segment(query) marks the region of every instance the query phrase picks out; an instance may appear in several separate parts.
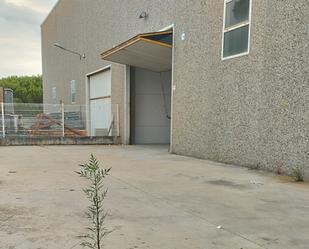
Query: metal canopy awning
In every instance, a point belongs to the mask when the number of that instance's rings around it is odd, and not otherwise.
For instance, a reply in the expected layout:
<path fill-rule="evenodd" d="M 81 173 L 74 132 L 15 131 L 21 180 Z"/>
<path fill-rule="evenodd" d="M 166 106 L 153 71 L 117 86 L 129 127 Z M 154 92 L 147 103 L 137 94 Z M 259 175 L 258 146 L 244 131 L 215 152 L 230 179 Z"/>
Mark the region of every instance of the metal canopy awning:
<path fill-rule="evenodd" d="M 167 31 L 163 32 L 159 32 L 147 33 L 138 35 L 131 39 L 111 49 L 106 51 L 101 54 L 101 59 L 127 65 L 143 68 L 158 72 L 167 71 L 172 69 L 172 55 L 173 33 L 172 31 Z"/>

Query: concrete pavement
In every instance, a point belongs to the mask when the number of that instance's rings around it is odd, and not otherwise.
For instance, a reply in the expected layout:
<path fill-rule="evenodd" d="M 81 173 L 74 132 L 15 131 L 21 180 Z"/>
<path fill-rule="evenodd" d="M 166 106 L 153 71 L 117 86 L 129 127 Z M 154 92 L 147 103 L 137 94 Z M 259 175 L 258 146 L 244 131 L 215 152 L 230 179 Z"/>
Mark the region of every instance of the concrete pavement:
<path fill-rule="evenodd" d="M 106 222 L 108 227 L 115 231 L 106 238 L 106 248 L 115 249 L 151 248 L 156 249 L 255 249 L 265 248 L 276 249 L 309 249 L 309 185 L 305 183 L 295 183 L 289 178 L 258 171 L 169 154 L 166 147 L 158 146 L 49 146 L 45 147 L 0 147 L 0 249 L 29 249 L 80 248 L 77 236 L 83 234 L 87 222 L 83 213 L 88 204 L 81 190 L 87 183 L 73 172 L 78 169 L 77 163 L 86 161 L 92 152 L 101 162 L 103 167 L 113 167 L 106 184 L 110 191 L 105 205 L 110 214 Z"/>

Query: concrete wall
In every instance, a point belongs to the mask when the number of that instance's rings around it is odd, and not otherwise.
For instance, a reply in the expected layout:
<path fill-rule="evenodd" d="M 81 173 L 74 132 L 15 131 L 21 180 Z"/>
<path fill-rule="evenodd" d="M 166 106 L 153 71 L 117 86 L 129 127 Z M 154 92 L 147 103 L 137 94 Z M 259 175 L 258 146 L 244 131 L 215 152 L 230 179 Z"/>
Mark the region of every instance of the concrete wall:
<path fill-rule="evenodd" d="M 120 144 L 120 142 L 118 138 L 110 137 L 49 137 L 16 137 L 12 137 L 0 138 L 0 146 L 32 146 L 55 145 L 115 145 Z"/>
<path fill-rule="evenodd" d="M 65 99 L 69 99 L 69 81 L 75 78 L 79 87 L 78 101 L 84 102 L 84 75 L 105 66 L 110 63 L 101 61 L 99 56 L 101 52 L 139 33 L 158 30 L 175 23 L 174 68 L 173 72 L 175 89 L 173 103 L 172 152 L 180 154 L 194 156 L 223 162 L 252 166 L 257 165 L 269 169 L 275 169 L 280 166 L 289 169 L 296 165 L 306 167 L 309 173 L 309 120 L 308 30 L 308 17 L 309 5 L 307 0 L 289 1 L 253 0 L 250 55 L 223 61 L 221 60 L 222 30 L 224 1 L 202 0 L 197 1 L 181 0 L 99 0 L 61 0 L 42 26 L 43 71 L 44 77 L 44 102 L 51 102 L 51 85 L 57 85 Z M 124 66 L 113 64 L 112 94 L 114 103 L 121 105 L 121 135 L 123 135 Z M 67 54 L 51 46 L 56 42 L 86 54 L 86 59 L 81 61 L 73 55 Z M 138 19 L 138 13 L 145 9 L 149 14 L 149 18 L 145 20 Z M 186 40 L 181 41 L 181 32 L 186 32 Z"/>
<path fill-rule="evenodd" d="M 179 42 L 176 48 L 175 65 L 175 80 L 177 87 L 174 102 L 173 150 L 178 153 L 206 158 L 213 160 L 244 165 L 259 165 L 266 168 L 284 167 L 289 168 L 298 165 L 306 167 L 309 172 L 308 143 L 309 130 L 308 121 L 309 94 L 308 57 L 308 29 L 306 25 L 308 21 L 308 2 L 304 1 L 291 2 L 287 1 L 253 1 L 251 48 L 250 55 L 222 62 L 219 57 L 222 20 L 213 16 L 219 16 L 222 11 L 221 3 L 209 1 L 208 5 L 204 6 L 205 13 L 203 22 L 212 24 L 206 26 L 192 25 L 196 28 L 187 41 L 183 43 Z M 200 43 L 201 37 L 207 37 L 203 42 L 203 47 L 196 48 Z M 183 74 L 179 68 L 187 68 L 187 73 Z M 184 99 L 186 99 L 186 105 L 182 105 Z M 194 12 L 186 14 L 194 16 Z M 192 22 L 186 22 L 191 26 Z"/>

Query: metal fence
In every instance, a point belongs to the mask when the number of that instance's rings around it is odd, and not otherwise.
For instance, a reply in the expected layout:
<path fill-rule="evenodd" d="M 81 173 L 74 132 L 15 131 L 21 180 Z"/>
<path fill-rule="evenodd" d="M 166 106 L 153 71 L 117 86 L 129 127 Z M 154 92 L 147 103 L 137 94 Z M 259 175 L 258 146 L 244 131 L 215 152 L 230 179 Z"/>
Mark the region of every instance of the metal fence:
<path fill-rule="evenodd" d="M 111 115 L 108 121 L 109 124 L 104 124 L 100 127 L 100 123 L 96 120 L 97 116 L 91 115 L 86 106 L 82 105 L 47 104 L 34 104 L 14 103 L 12 104 L 0 103 L 1 107 L 0 114 L 1 114 L 0 127 L 0 138 L 15 137 L 63 137 L 70 136 L 68 137 L 106 136 L 119 136 L 119 110 L 118 105 L 114 105 L 108 115 Z M 102 133 L 95 133 L 91 131 L 93 125 L 90 123 L 96 123 L 97 127 L 93 130 L 100 130 Z"/>

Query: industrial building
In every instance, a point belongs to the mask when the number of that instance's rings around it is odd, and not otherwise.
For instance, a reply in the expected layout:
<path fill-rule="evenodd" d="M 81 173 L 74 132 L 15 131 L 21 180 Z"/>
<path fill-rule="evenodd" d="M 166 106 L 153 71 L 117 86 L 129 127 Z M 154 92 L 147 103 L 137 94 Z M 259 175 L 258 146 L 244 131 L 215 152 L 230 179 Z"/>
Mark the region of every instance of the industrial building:
<path fill-rule="evenodd" d="M 87 117 L 85 126 L 89 136 L 117 135 L 123 144 L 170 144 L 170 152 L 228 163 L 275 170 L 279 167 L 289 173 L 294 166 L 305 167 L 309 174 L 309 75 L 308 22 L 309 4 L 307 0 L 290 1 L 254 0 L 203 0 L 197 1 L 177 0 L 59 0 L 42 25 L 42 52 L 44 95 L 44 103 L 59 103 L 83 105 L 83 114 Z"/>

